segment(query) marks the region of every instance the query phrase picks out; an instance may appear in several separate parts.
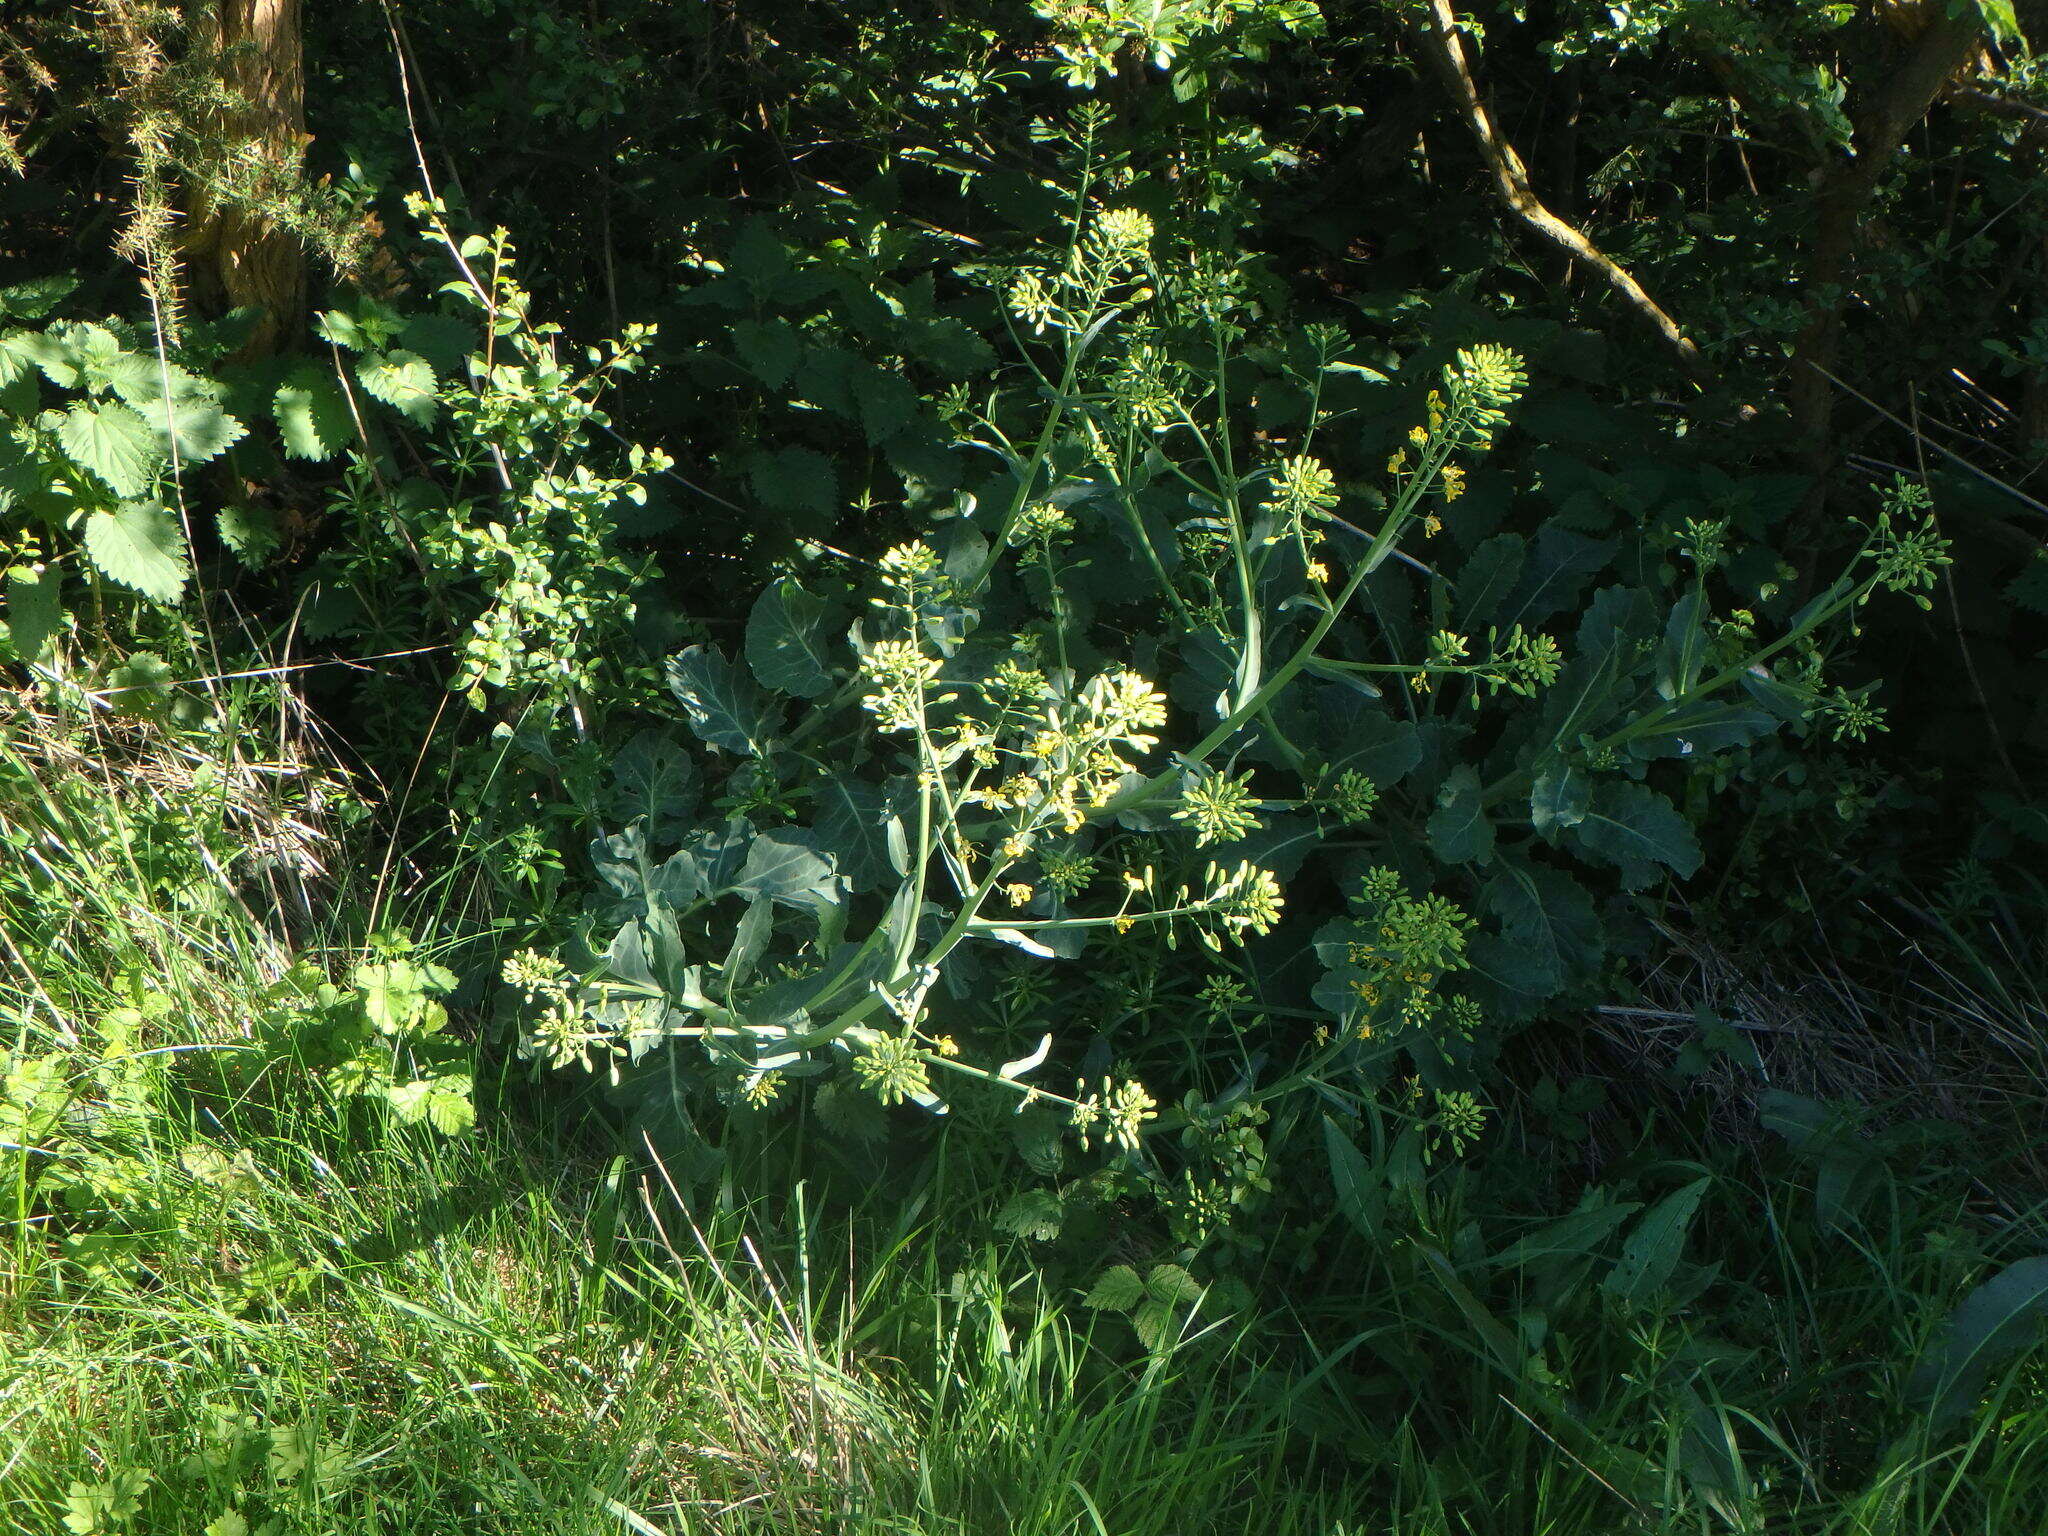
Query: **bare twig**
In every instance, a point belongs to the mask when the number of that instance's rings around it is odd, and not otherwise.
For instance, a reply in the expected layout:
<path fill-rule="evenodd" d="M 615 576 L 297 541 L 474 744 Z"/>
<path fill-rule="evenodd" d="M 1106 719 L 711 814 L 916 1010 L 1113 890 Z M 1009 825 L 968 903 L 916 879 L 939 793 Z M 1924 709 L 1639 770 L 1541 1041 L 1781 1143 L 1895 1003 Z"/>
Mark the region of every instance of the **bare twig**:
<path fill-rule="evenodd" d="M 1429 0 L 1417 17 L 1415 32 L 1482 151 L 1501 201 L 1533 231 L 1576 260 L 1598 272 L 1632 309 L 1654 328 L 1684 368 L 1696 375 L 1706 372 L 1701 353 L 1679 325 L 1626 269 L 1592 244 L 1586 236 L 1547 207 L 1534 192 L 1525 165 L 1512 144 L 1500 133 L 1481 99 L 1459 32 L 1456 14 L 1448 0 Z"/>

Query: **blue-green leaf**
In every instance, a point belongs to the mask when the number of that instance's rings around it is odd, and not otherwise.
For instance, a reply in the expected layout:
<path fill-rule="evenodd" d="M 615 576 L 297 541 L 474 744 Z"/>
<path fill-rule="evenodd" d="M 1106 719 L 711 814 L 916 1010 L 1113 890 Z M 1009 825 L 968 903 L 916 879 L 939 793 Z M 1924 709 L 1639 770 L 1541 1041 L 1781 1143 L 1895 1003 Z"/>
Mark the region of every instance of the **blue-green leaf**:
<path fill-rule="evenodd" d="M 832 684 L 827 622 L 828 605 L 787 578 L 768 587 L 754 603 L 746 627 L 744 644 L 747 660 L 756 678 L 767 688 L 796 697 L 814 698 L 828 691 Z"/>
<path fill-rule="evenodd" d="M 1492 857 L 1496 834 L 1483 809 L 1481 783 L 1476 769 L 1468 764 L 1453 769 L 1439 789 L 1436 808 L 1426 822 L 1431 849 L 1445 863 L 1484 863 Z"/>
<path fill-rule="evenodd" d="M 670 659 L 666 668 L 668 686 L 682 704 L 690 727 L 707 744 L 739 755 L 758 756 L 773 730 L 773 713 L 750 675 L 723 656 L 703 646 L 692 646 Z"/>
<path fill-rule="evenodd" d="M 1572 833 L 1584 850 L 1617 866 L 1624 885 L 1635 890 L 1657 879 L 1660 865 L 1686 878 L 1698 870 L 1703 856 L 1690 826 L 1666 797 L 1644 785 L 1624 781 L 1603 785 L 1593 798 L 1590 809 Z"/>

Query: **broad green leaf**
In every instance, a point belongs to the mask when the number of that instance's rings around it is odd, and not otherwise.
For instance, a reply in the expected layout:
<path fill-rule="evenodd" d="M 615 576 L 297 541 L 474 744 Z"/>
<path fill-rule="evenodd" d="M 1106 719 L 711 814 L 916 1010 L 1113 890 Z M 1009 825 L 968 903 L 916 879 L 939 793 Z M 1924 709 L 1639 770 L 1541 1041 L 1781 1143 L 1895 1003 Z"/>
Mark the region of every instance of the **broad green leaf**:
<path fill-rule="evenodd" d="M 1130 1314 L 1131 1324 L 1140 1341 L 1147 1350 L 1154 1354 L 1164 1353 L 1179 1337 L 1179 1325 L 1174 1309 L 1159 1301 L 1147 1299 L 1140 1302 Z"/>
<path fill-rule="evenodd" d="M 1623 885 L 1635 890 L 1657 879 L 1661 865 L 1683 878 L 1697 872 L 1703 856 L 1690 826 L 1665 796 L 1643 785 L 1625 781 L 1605 784 L 1596 792 L 1584 820 L 1572 832 L 1584 850 L 1611 863 L 1621 871 Z"/>
<path fill-rule="evenodd" d="M 354 437 L 357 428 L 347 400 L 330 370 L 306 363 L 295 370 L 273 396 L 273 409 L 287 455 L 310 460 L 322 460 L 332 457 Z"/>
<path fill-rule="evenodd" d="M 60 419 L 57 429 L 58 440 L 71 460 L 101 479 L 121 497 L 139 497 L 148 490 L 163 456 L 157 434 L 143 417 L 126 404 L 104 401 L 75 403 Z"/>
<path fill-rule="evenodd" d="M 1551 1263 L 1583 1259 L 1592 1256 L 1603 1242 L 1641 1207 L 1638 1201 L 1622 1201 L 1590 1205 L 1538 1226 L 1488 1262 L 1496 1267 L 1510 1269 L 1529 1268 Z"/>
<path fill-rule="evenodd" d="M 890 799 L 884 791 L 865 782 L 842 775 L 833 775 L 820 782 L 816 792 L 817 813 L 814 824 L 819 848 L 833 857 L 839 870 L 857 894 L 883 886 L 893 872 L 889 856 L 887 825 L 892 815 Z"/>
<path fill-rule="evenodd" d="M 1037 1241 L 1050 1241 L 1058 1236 L 1063 1224 L 1063 1211 L 1059 1199 L 1052 1191 L 1044 1189 L 1027 1189 L 1013 1196 L 994 1218 L 996 1228 Z"/>
<path fill-rule="evenodd" d="M 404 349 L 393 349 L 386 352 L 363 357 L 356 362 L 356 376 L 366 392 L 396 410 L 416 425 L 425 426 L 433 421 L 438 405 L 434 370 L 420 354 Z"/>
<path fill-rule="evenodd" d="M 1704 756 L 1747 744 L 1775 731 L 1779 722 L 1769 711 L 1756 705 L 1705 698 L 1684 703 L 1651 727 L 1641 728 L 1629 743 L 1630 755 L 1642 760 L 1672 757 Z"/>
<path fill-rule="evenodd" d="M 1624 1243 L 1620 1259 L 1601 1287 L 1609 1294 L 1636 1307 L 1646 1305 L 1668 1284 L 1679 1262 L 1696 1208 L 1714 1180 L 1702 1177 L 1662 1199 L 1644 1215 Z"/>
<path fill-rule="evenodd" d="M 162 396 L 137 406 L 138 411 L 149 423 L 165 451 L 174 450 L 180 465 L 190 465 L 209 461 L 246 436 L 247 430 L 241 421 L 226 412 L 216 398 L 207 393 Z"/>
<path fill-rule="evenodd" d="M 446 1135 L 459 1135 L 476 1123 L 471 1080 L 467 1075 L 452 1074 L 389 1086 L 384 1095 L 401 1121 L 412 1124 L 425 1123 Z"/>
<path fill-rule="evenodd" d="M 84 527 L 84 546 L 94 565 L 106 578 L 162 603 L 173 603 L 179 598 L 190 575 L 183 534 L 173 514 L 154 502 L 128 502 L 114 512 L 97 511 L 89 514 Z"/>
<path fill-rule="evenodd" d="M 679 741 L 667 732 L 650 728 L 637 734 L 612 760 L 613 806 L 623 821 L 645 818 L 648 827 L 658 833 L 660 828 L 687 815 L 697 802 L 697 764 Z"/>
<path fill-rule="evenodd" d="M 1334 1119 L 1325 1114 L 1323 1122 L 1324 1141 L 1339 1212 L 1364 1237 L 1376 1240 L 1384 1216 L 1385 1198 L 1378 1175 L 1350 1138 Z"/>
<path fill-rule="evenodd" d="M 1499 534 L 1478 544 L 1457 577 L 1455 592 L 1457 606 L 1454 628 L 1463 633 L 1484 630 L 1521 577 L 1527 554 L 1526 542 L 1517 534 Z"/>
<path fill-rule="evenodd" d="M 1547 995 L 1596 970 L 1603 950 L 1601 925 L 1591 897 L 1568 873 L 1513 855 L 1499 862 L 1499 873 L 1486 885 L 1485 906 L 1500 919 L 1502 936 L 1530 957 L 1530 990 L 1538 990 L 1539 978 L 1548 978 L 1548 986 L 1540 989 Z"/>
<path fill-rule="evenodd" d="M 788 321 L 778 318 L 767 321 L 745 320 L 733 325 L 733 337 L 742 362 L 768 388 L 780 388 L 794 376 L 802 353 L 799 333 Z"/>
<path fill-rule="evenodd" d="M 1191 1307 L 1200 1301 L 1204 1288 L 1187 1270 L 1176 1264 L 1166 1263 L 1154 1266 L 1147 1274 L 1145 1284 L 1147 1294 L 1154 1300 L 1164 1305 L 1176 1307 Z"/>
<path fill-rule="evenodd" d="M 1537 772 L 1530 796 L 1532 823 L 1538 834 L 1554 842 L 1559 833 L 1581 823 L 1590 805 L 1591 781 L 1586 773 L 1556 757 L 1550 757 Z"/>
<path fill-rule="evenodd" d="M 16 283 L 0 290 L 0 313 L 24 319 L 41 319 L 53 310 L 81 284 L 82 278 L 77 272 L 61 272 Z"/>
<path fill-rule="evenodd" d="M 1127 1313 L 1145 1296 L 1145 1285 L 1137 1271 L 1130 1265 L 1120 1264 L 1103 1271 L 1081 1304 L 1093 1310 Z"/>
<path fill-rule="evenodd" d="M 833 904 L 839 899 L 832 861 L 818 851 L 812 833 L 788 828 L 762 833 L 753 840 L 735 890 L 752 898 L 771 898 L 798 905 Z"/>
<path fill-rule="evenodd" d="M 401 328 L 401 335 L 406 347 L 424 359 L 438 377 L 459 376 L 469 355 L 480 345 L 477 324 L 458 316 L 432 311 L 425 311 L 406 317 Z"/>
<path fill-rule="evenodd" d="M 1697 686 L 1704 663 L 1708 640 L 1706 622 L 1710 615 L 1702 593 L 1696 590 L 1685 594 L 1673 606 L 1657 656 L 1656 691 L 1666 701 L 1678 698 Z"/>
<path fill-rule="evenodd" d="M 1908 1404 L 1927 1415 L 1937 1429 L 1967 1414 L 1983 1397 L 1991 1372 L 2043 1336 L 2043 1323 L 2048 1320 L 2048 1255 L 2017 1260 L 1970 1292 L 1949 1315 L 1927 1351 L 1908 1378 L 1905 1393 Z"/>
<path fill-rule="evenodd" d="M 142 716 L 153 712 L 168 695 L 175 675 L 164 659 L 150 651 L 135 651 L 107 674 L 105 692 L 116 714 Z"/>
<path fill-rule="evenodd" d="M 216 516 L 217 529 L 222 540 L 246 569 L 257 570 L 266 564 L 282 542 L 282 534 L 275 515 L 269 508 L 253 503 L 242 503 L 223 507 Z"/>
<path fill-rule="evenodd" d="M 832 683 L 827 623 L 828 605 L 787 578 L 768 587 L 754 603 L 746 627 L 744 644 L 747 661 L 759 683 L 772 690 L 797 697 L 814 698 L 830 690 Z"/>
<path fill-rule="evenodd" d="M 40 396 L 38 371 L 22 342 L 26 339 L 19 336 L 0 336 L 0 413 L 24 419 L 33 415 L 38 408 Z"/>
<path fill-rule="evenodd" d="M 821 518 L 830 516 L 837 507 L 837 483 L 831 461 L 811 449 L 790 447 L 771 453 L 756 453 L 748 462 L 749 480 L 755 495 L 766 508 L 783 513 L 809 513 Z"/>
<path fill-rule="evenodd" d="M 61 594 L 62 572 L 52 565 L 39 572 L 27 567 L 13 567 L 6 572 L 7 622 L 9 638 L 17 657 L 25 663 L 33 663 L 40 659 L 45 646 L 63 625 Z"/>
<path fill-rule="evenodd" d="M 670 659 L 665 668 L 669 688 L 683 706 L 690 728 L 707 744 L 739 755 L 756 756 L 772 733 L 774 714 L 750 675 L 718 653 L 703 646 L 692 646 Z"/>
<path fill-rule="evenodd" d="M 1426 828 L 1432 851 L 1446 864 L 1485 863 L 1492 857 L 1496 833 L 1484 810 L 1481 799 L 1482 786 L 1476 769 L 1468 764 L 1454 768 L 1438 791 L 1436 810 L 1429 816 Z"/>

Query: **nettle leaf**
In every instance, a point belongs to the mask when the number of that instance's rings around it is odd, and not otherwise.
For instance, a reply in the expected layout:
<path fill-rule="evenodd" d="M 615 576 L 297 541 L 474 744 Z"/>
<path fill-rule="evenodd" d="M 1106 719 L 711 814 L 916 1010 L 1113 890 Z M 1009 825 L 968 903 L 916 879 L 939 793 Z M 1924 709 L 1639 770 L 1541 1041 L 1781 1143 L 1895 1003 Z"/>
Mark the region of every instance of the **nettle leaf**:
<path fill-rule="evenodd" d="M 62 627 L 64 618 L 61 600 L 61 570 L 50 566 L 39 572 L 26 567 L 14 567 L 6 572 L 6 617 L 9 639 L 18 658 L 25 663 L 33 663 L 39 659 L 45 647 Z"/>
<path fill-rule="evenodd" d="M 167 605 L 178 600 L 191 574 L 183 535 L 175 516 L 155 502 L 128 502 L 115 512 L 97 511 L 89 514 L 84 527 L 84 546 L 93 564 L 106 578 Z"/>
<path fill-rule="evenodd" d="M 437 311 L 425 311 L 405 317 L 400 333 L 406 347 L 426 360 L 437 376 L 446 377 L 460 373 L 467 358 L 479 345 L 478 325 L 471 320 Z"/>
<path fill-rule="evenodd" d="M 1437 795 L 1437 806 L 1427 821 L 1427 834 L 1433 851 L 1444 863 L 1485 863 L 1492 857 L 1496 832 L 1484 813 L 1482 787 L 1476 768 L 1462 764 L 1447 776 Z"/>
<path fill-rule="evenodd" d="M 743 363 L 765 386 L 778 389 L 794 376 L 802 353 L 800 334 L 788 321 L 778 318 L 767 321 L 745 320 L 733 325 L 733 340 Z"/>
<path fill-rule="evenodd" d="M 746 627 L 744 644 L 747 661 L 759 683 L 777 692 L 809 699 L 828 692 L 832 685 L 826 603 L 787 578 L 768 587 L 754 603 Z"/>
<path fill-rule="evenodd" d="M 1690 825 L 1665 796 L 1638 783 L 1619 782 L 1600 786 L 1584 818 L 1571 832 L 1583 850 L 1619 868 L 1624 886 L 1633 890 L 1652 883 L 1664 866 L 1684 879 L 1698 871 L 1703 855 Z"/>
<path fill-rule="evenodd" d="M 330 371 L 310 363 L 297 367 L 273 396 L 273 410 L 287 456 L 322 461 L 338 453 L 356 433 L 354 419 L 347 400 Z"/>
<path fill-rule="evenodd" d="M 252 503 L 224 506 L 216 516 L 217 529 L 222 540 L 246 569 L 255 570 L 264 566 L 282 542 L 282 533 L 276 515 L 268 508 Z"/>
<path fill-rule="evenodd" d="M 839 871 L 856 893 L 877 889 L 890 879 L 893 869 L 889 854 L 889 824 L 893 818 L 888 794 L 866 782 L 835 774 L 821 782 L 815 795 L 818 809 L 814 824 L 818 847 L 833 858 Z"/>
<path fill-rule="evenodd" d="M 2048 1315 L 2048 1255 L 2018 1260 L 1970 1292 L 1946 1319 L 1934 1341 L 1906 1381 L 1906 1402 L 1928 1415 L 1939 1428 L 1966 1414 L 1982 1397 L 1990 1372 L 2039 1338 Z"/>
<path fill-rule="evenodd" d="M 858 379 L 853 400 L 870 446 L 886 443 L 917 417 L 921 399 L 915 389 L 901 374 L 873 368 Z"/>
<path fill-rule="evenodd" d="M 419 353 L 400 348 L 362 358 L 356 364 L 356 376 L 367 393 L 398 411 L 415 425 L 426 426 L 433 421 L 438 405 L 434 370 Z"/>
<path fill-rule="evenodd" d="M 1134 1267 L 1120 1263 L 1104 1271 L 1082 1301 L 1082 1305 L 1094 1310 L 1127 1314 L 1146 1296 L 1145 1284 Z"/>
<path fill-rule="evenodd" d="M 690 728 L 707 744 L 738 755 L 755 756 L 772 733 L 773 717 L 770 705 L 749 674 L 717 652 L 700 645 L 690 647 L 667 661 L 666 676 L 671 691 L 683 705 Z"/>
<path fill-rule="evenodd" d="M 79 403 L 72 406 L 58 422 L 57 437 L 68 457 L 106 483 L 120 497 L 139 497 L 148 491 L 164 453 L 150 424 L 130 406 L 116 402 Z"/>
<path fill-rule="evenodd" d="M 821 454 L 806 448 L 785 448 L 773 453 L 755 453 L 747 462 L 748 479 L 757 498 L 768 509 L 785 513 L 809 513 L 828 519 L 837 506 L 837 478 L 831 462 Z"/>
<path fill-rule="evenodd" d="M 199 391 L 158 397 L 137 407 L 167 451 L 173 449 L 180 463 L 188 465 L 210 461 L 247 435 L 247 428 L 240 420 L 228 413 L 210 392 Z"/>
<path fill-rule="evenodd" d="M 38 408 L 40 396 L 38 369 L 22 344 L 27 338 L 18 335 L 0 336 L 0 413 L 22 418 L 32 416 Z"/>

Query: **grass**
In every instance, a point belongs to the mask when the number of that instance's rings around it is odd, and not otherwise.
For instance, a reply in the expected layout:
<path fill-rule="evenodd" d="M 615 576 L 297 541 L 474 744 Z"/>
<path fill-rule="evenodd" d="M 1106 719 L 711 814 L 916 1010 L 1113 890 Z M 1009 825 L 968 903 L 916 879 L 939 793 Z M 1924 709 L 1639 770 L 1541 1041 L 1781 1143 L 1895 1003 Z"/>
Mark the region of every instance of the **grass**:
<path fill-rule="evenodd" d="M 1442 1170 L 1373 1241 L 1338 1226 L 1281 1238 L 1237 1316 L 1193 1316 L 1179 1345 L 1148 1356 L 1124 1322 L 1080 1305 L 1089 1270 L 987 1235 L 1001 1180 L 941 1137 L 925 1155 L 832 1175 L 833 1149 L 784 1142 L 713 1187 L 679 1186 L 655 1157 L 541 1095 L 488 1094 L 478 1128 L 457 1138 L 402 1124 L 377 1099 L 333 1093 L 301 1041 L 256 1027 L 295 948 L 345 976 L 364 931 L 303 902 L 294 946 L 254 915 L 288 907 L 328 843 L 311 814 L 307 757 L 287 750 L 215 764 L 190 732 L 21 716 L 0 741 L 0 1017 L 7 1029 L 0 1111 L 0 1530 L 249 1536 L 253 1533 L 902 1533 L 1023 1536 L 1450 1536 L 1767 1531 L 1832 1536 L 1979 1536 L 2048 1529 L 2048 1361 L 2016 1334 L 1962 1414 L 1938 1427 L 1915 1404 L 1913 1379 L 1959 1299 L 2012 1260 L 2048 1250 L 2043 1214 L 2003 1175 L 1994 1200 L 1965 1147 L 1880 1103 L 1849 1131 L 1797 1142 L 1740 1128 L 1741 1084 L 1719 1065 L 1694 1094 L 1645 1087 L 1578 1141 L 1529 1106 L 1506 1106 L 1482 1209 L 1477 1171 Z M 1544 1221 L 1497 1212 L 1566 1210 L 1584 1189 L 1646 1207 L 1698 1182 L 1701 1203 L 1667 1290 L 1700 1283 L 1693 1304 L 1644 1306 L 1615 1288 L 1616 1241 L 1504 1261 Z M 2001 1103 L 2038 1091 L 2039 990 L 1995 956 L 1967 970 L 1944 1028 L 1993 1019 Z M 1615 1075 L 1655 1081 L 1662 1070 L 1624 1056 Z M 291 741 L 241 720 L 224 739 Z M 273 883 L 250 884 L 249 846 Z"/>

